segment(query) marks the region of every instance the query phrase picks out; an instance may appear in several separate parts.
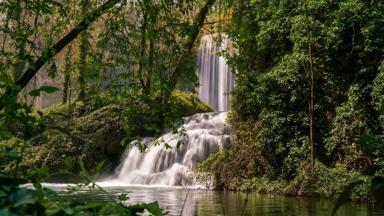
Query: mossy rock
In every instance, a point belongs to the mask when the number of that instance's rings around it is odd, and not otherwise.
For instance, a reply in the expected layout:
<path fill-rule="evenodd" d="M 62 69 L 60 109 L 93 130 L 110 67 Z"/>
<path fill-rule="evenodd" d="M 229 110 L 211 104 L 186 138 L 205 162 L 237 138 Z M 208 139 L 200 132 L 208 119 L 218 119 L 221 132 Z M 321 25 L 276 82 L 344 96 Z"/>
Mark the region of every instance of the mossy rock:
<path fill-rule="evenodd" d="M 92 111 L 78 117 L 64 117 L 56 115 L 57 111 L 53 109 L 47 115 L 48 120 L 55 125 L 52 129 L 48 129 L 43 133 L 33 138 L 30 142 L 30 146 L 27 151 L 31 156 L 21 164 L 25 168 L 32 166 L 40 166 L 44 165 L 48 167 L 51 172 L 57 172 L 62 168 L 66 157 L 73 158 L 73 171 L 78 171 L 78 167 L 75 158 L 82 160 L 86 169 L 93 172 L 99 162 L 106 160 L 106 167 L 110 167 L 110 170 L 103 170 L 106 172 L 111 172 L 118 162 L 120 156 L 124 149 L 119 143 L 123 138 L 124 134 L 122 128 L 122 119 L 120 115 L 123 108 L 116 105 L 109 105 Z M 58 106 L 59 109 L 63 108 Z"/>
<path fill-rule="evenodd" d="M 92 173 L 100 162 L 105 161 L 104 168 L 102 172 L 107 174 L 112 172 L 119 163 L 121 155 L 125 149 L 121 144 L 123 139 L 126 139 L 127 133 L 123 130 L 127 123 L 126 110 L 133 109 L 142 109 L 144 108 L 128 101 L 114 101 L 114 103 L 108 102 L 103 102 L 89 105 L 82 102 L 76 102 L 70 106 L 66 105 L 58 105 L 42 110 L 46 119 L 47 125 L 51 126 L 46 131 L 29 141 L 29 146 L 26 151 L 27 155 L 26 159 L 22 161 L 21 168 L 26 171 L 29 167 L 34 167 L 47 166 L 51 173 L 58 172 L 64 165 L 65 158 L 71 158 L 74 172 L 79 171 L 79 166 L 75 159 L 80 160 L 84 163 L 85 168 Z M 200 101 L 195 94 L 179 91 L 175 91 L 170 99 L 173 115 L 187 116 L 202 112 L 208 112 L 212 111 L 210 107 Z M 142 125 L 142 121 L 139 118 L 129 123 L 132 125 Z"/>
<path fill-rule="evenodd" d="M 172 105 L 181 116 L 189 116 L 197 113 L 212 112 L 213 110 L 206 104 L 201 101 L 197 96 L 197 95 L 190 92 L 186 92 L 178 90 L 174 90 L 172 94 L 170 100 Z"/>

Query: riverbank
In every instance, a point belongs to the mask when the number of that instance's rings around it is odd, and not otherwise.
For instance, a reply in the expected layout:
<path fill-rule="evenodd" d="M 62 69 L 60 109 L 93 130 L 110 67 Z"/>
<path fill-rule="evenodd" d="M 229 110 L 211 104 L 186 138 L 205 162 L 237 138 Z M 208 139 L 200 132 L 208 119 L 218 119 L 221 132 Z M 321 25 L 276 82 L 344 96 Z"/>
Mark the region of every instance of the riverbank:
<path fill-rule="evenodd" d="M 240 177 L 230 178 L 220 171 L 225 170 L 222 162 L 226 160 L 224 155 L 229 153 L 221 152 L 211 156 L 205 161 L 199 164 L 197 168 L 199 172 L 206 173 L 205 176 L 209 176 L 216 181 L 214 184 L 217 190 L 221 190 L 253 192 L 264 194 L 275 194 L 289 196 L 295 196 L 316 197 L 329 198 L 333 199 L 338 198 L 351 183 L 358 181 L 362 181 L 362 183 L 353 189 L 349 198 L 352 200 L 361 202 L 372 203 L 374 200 L 371 193 L 371 177 L 358 172 L 352 172 L 348 171 L 341 165 L 331 168 L 324 165 L 316 161 L 313 173 L 309 165 L 304 163 L 298 168 L 296 177 L 291 180 L 284 179 L 280 177 L 275 179 L 264 176 L 259 177 L 255 176 L 250 178 Z"/>
<path fill-rule="evenodd" d="M 75 102 L 69 105 L 58 105 L 42 110 L 36 110 L 36 116 L 40 113 L 44 116 L 45 124 L 50 126 L 45 128 L 44 132 L 36 134 L 32 139 L 28 141 L 24 153 L 25 155 L 19 166 L 21 170 L 26 172 L 32 167 L 46 167 L 50 174 L 54 174 L 59 172 L 64 168 L 72 172 L 77 173 L 81 171 L 81 162 L 88 173 L 93 174 L 98 171 L 102 175 L 107 175 L 111 174 L 119 163 L 121 155 L 124 151 L 128 144 L 139 136 L 153 135 L 162 131 L 161 127 L 156 125 L 158 118 L 150 118 L 157 113 L 145 113 L 154 111 L 156 109 L 151 109 L 151 104 L 140 103 L 133 98 L 111 98 L 111 95 L 100 95 L 96 98 L 93 98 L 86 102 Z M 172 94 L 170 107 L 165 116 L 169 122 L 176 122 L 185 116 L 191 115 L 202 112 L 211 112 L 210 108 L 199 100 L 195 94 L 180 91 L 176 91 Z M 0 143 L 1 147 L 12 146 L 22 142 L 16 138 L 11 139 Z M 98 165 L 103 162 L 103 169 L 97 170 Z M 11 171 L 12 164 L 8 166 Z"/>
<path fill-rule="evenodd" d="M 208 190 L 191 190 L 182 188 L 166 187 L 149 187 L 116 186 L 112 187 L 103 187 L 107 192 L 114 197 L 118 196 L 122 193 L 129 194 L 129 199 L 124 202 L 128 205 L 138 203 L 158 201 L 161 208 L 167 211 L 169 216 L 176 215 L 183 215 L 187 216 L 194 215 L 200 216 L 221 215 L 263 215 L 267 216 L 272 215 L 304 215 L 313 216 L 330 215 L 335 203 L 333 200 L 310 197 L 289 197 L 278 195 L 268 195 L 251 192 L 220 191 Z M 52 185 L 49 187 L 59 193 L 58 201 L 64 202 L 78 199 L 93 202 L 108 202 L 110 198 L 101 192 L 85 190 L 81 190 L 80 193 L 71 194 L 67 194 L 65 186 L 61 185 Z M 355 202 L 348 202 L 339 209 L 336 215 L 340 216 L 347 215 L 377 215 L 384 214 L 384 209 L 380 208 L 373 208 L 367 205 L 361 205 Z"/>

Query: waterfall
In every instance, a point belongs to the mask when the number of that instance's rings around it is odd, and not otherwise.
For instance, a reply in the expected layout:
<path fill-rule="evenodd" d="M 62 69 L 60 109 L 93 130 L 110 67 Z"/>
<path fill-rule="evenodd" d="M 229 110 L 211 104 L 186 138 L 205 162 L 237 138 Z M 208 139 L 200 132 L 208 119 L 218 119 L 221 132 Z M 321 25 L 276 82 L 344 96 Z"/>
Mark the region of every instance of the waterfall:
<path fill-rule="evenodd" d="M 184 131 L 185 135 L 180 134 L 175 134 L 171 131 L 166 132 L 156 140 L 161 140 L 161 143 L 167 143 L 171 148 L 165 148 L 163 144 L 157 145 L 152 138 L 146 138 L 142 140 L 142 144 L 147 145 L 148 149 L 143 153 L 136 147 L 127 150 L 119 167 L 116 174 L 112 179 L 108 180 L 108 183 L 123 185 L 150 185 L 185 186 L 192 185 L 191 174 L 196 167 L 196 163 L 205 159 L 211 154 L 224 149 L 230 142 L 230 127 L 224 123 L 227 113 L 225 112 L 214 112 L 210 113 L 202 113 L 184 118 L 184 123 L 177 127 L 178 131 Z"/>
<path fill-rule="evenodd" d="M 229 45 L 229 40 L 227 35 L 221 33 L 221 44 L 218 46 L 212 35 L 207 35 L 203 36 L 201 40 L 201 44 L 198 53 L 198 62 L 197 73 L 199 80 L 200 85 L 198 91 L 200 99 L 211 106 L 215 111 L 230 111 L 230 96 L 229 94 L 232 90 L 234 83 L 233 79 L 233 75 L 229 67 L 225 58 L 219 55 L 219 53 L 227 49 Z"/>

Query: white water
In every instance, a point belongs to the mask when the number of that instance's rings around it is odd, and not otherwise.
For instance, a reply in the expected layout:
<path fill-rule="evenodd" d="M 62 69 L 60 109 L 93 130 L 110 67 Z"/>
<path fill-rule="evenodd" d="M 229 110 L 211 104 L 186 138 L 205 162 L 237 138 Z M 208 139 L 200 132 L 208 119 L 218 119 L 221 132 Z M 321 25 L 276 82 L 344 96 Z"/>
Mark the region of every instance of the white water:
<path fill-rule="evenodd" d="M 192 180 L 191 175 L 196 167 L 196 163 L 205 159 L 211 154 L 224 149 L 230 142 L 230 127 L 225 124 L 227 112 L 217 112 L 213 113 L 202 113 L 184 118 L 184 123 L 178 127 L 178 130 L 185 130 L 187 136 L 178 135 L 171 132 L 166 132 L 157 140 L 162 140 L 162 144 L 155 146 L 153 143 L 153 138 L 145 138 L 141 143 L 149 146 L 147 150 L 143 153 L 139 151 L 137 147 L 127 150 L 122 162 L 118 168 L 115 176 L 103 184 L 122 185 L 144 185 L 189 186 L 195 184 Z M 164 148 L 164 143 L 171 145 L 170 149 Z M 183 143 L 177 149 L 177 144 L 180 140 Z"/>
<path fill-rule="evenodd" d="M 140 142 L 149 148 L 144 152 L 140 152 L 137 147 L 127 150 L 124 155 L 123 159 L 114 176 L 107 181 L 102 182 L 102 185 L 137 185 L 160 186 L 189 186 L 197 184 L 192 179 L 192 175 L 197 163 L 204 160 L 211 154 L 224 149 L 230 142 L 230 127 L 224 124 L 227 112 L 217 112 L 213 113 L 203 113 L 184 118 L 184 124 L 180 125 L 178 130 L 185 130 L 187 136 L 181 136 L 168 131 L 163 134 L 157 141 L 161 140 L 160 145 L 154 145 L 154 138 L 145 138 Z M 227 49 L 229 45 L 228 35 L 222 34 L 222 42 L 218 46 L 213 35 L 206 35 L 201 38 L 201 45 L 198 54 L 198 63 L 197 72 L 199 79 L 200 85 L 198 90 L 200 99 L 208 104 L 216 111 L 228 111 L 230 108 L 230 98 L 229 94 L 232 90 L 234 82 L 232 73 L 224 57 L 220 56 L 219 53 Z M 165 143 L 172 147 L 169 149 L 164 148 Z M 184 143 L 177 148 L 179 142 Z"/>
<path fill-rule="evenodd" d="M 230 111 L 230 97 L 229 93 L 232 91 L 234 83 L 233 79 L 233 75 L 230 68 L 227 64 L 226 58 L 219 56 L 219 53 L 227 49 L 229 45 L 229 40 L 227 35 L 223 34 L 221 35 L 222 39 L 221 44 L 218 46 L 212 35 L 206 35 L 202 37 L 200 46 L 198 54 L 198 62 L 197 73 L 199 80 L 200 85 L 198 91 L 200 99 L 211 106 L 215 111 Z"/>

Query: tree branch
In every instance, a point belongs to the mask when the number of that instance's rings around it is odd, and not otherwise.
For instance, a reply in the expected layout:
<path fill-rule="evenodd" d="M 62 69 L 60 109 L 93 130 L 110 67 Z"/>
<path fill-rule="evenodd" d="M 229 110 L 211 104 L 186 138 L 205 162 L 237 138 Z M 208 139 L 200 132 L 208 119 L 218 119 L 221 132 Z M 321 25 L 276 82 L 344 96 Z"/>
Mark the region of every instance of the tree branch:
<path fill-rule="evenodd" d="M 163 95 L 163 99 L 162 101 L 163 103 L 167 103 L 172 92 L 176 86 L 178 80 L 181 74 L 184 70 L 184 64 L 186 63 L 190 56 L 194 45 L 200 31 L 208 14 L 210 7 L 211 9 L 216 0 L 207 0 L 204 6 L 200 11 L 194 21 L 193 24 L 191 33 L 187 42 L 185 43 L 184 48 L 185 51 L 179 59 L 177 65 L 175 69 L 169 76 L 167 84 L 166 91 Z"/>
<path fill-rule="evenodd" d="M 44 50 L 41 56 L 32 64 L 29 67 L 20 79 L 15 84 L 21 87 L 21 89 L 25 87 L 33 77 L 40 69 L 44 64 L 52 58 L 64 48 L 68 44 L 72 41 L 83 31 L 88 28 L 88 26 L 92 23 L 116 4 L 122 0 L 108 0 L 107 2 L 91 13 L 90 13 L 73 29 L 68 33 L 54 45 Z"/>

